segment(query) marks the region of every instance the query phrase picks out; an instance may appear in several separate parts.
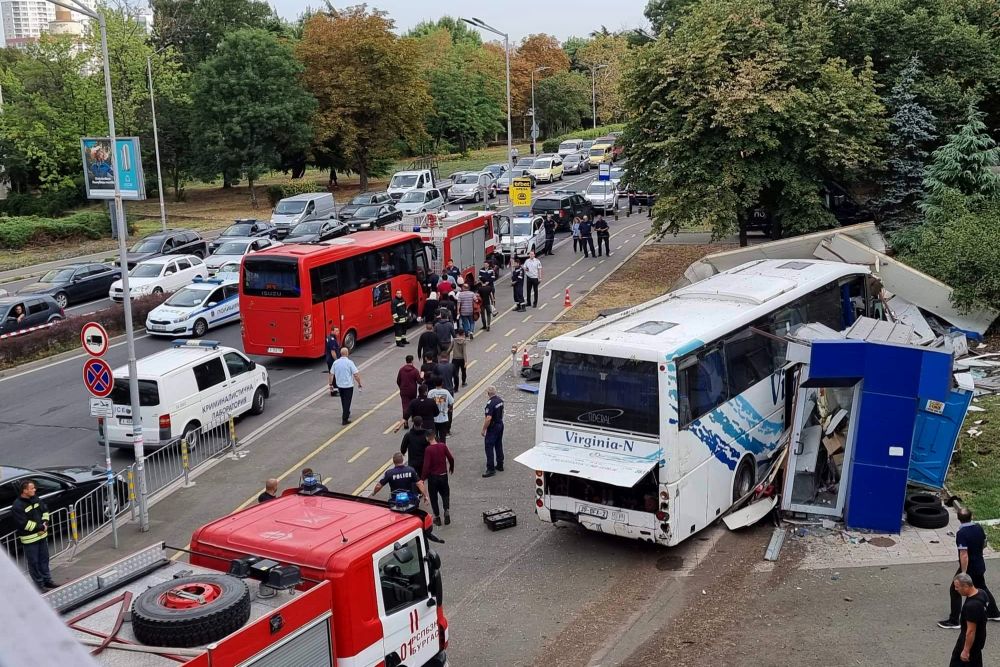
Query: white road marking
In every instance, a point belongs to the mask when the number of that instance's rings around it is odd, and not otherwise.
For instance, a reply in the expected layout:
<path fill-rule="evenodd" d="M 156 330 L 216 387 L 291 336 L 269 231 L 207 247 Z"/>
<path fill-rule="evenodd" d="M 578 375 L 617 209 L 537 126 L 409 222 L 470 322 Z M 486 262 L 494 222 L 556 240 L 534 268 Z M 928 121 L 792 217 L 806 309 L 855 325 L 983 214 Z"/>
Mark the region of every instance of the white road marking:
<path fill-rule="evenodd" d="M 349 460 L 348 458 L 348 463 L 352 463 L 354 462 L 368 451 L 369 451 L 370 447 L 366 446 L 353 455 Z"/>

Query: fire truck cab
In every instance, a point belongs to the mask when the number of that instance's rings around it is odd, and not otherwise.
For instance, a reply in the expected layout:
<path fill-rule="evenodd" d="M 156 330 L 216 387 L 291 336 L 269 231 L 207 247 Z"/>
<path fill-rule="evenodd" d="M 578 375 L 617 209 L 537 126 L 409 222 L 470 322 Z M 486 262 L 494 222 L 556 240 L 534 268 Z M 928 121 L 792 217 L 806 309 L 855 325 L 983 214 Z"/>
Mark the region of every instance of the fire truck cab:
<path fill-rule="evenodd" d="M 161 542 L 46 594 L 47 601 L 62 615 L 79 641 L 98 648 L 98 664 L 143 667 L 184 664 L 193 667 L 279 667 L 290 665 L 317 667 L 447 667 L 448 624 L 444 613 L 439 556 L 429 548 L 430 518 L 425 512 L 389 502 L 333 493 L 306 496 L 292 493 L 210 522 L 195 531 L 189 549 L 189 563 L 169 559 L 170 549 Z"/>
<path fill-rule="evenodd" d="M 402 221 L 388 225 L 385 229 L 420 233 L 429 251 L 429 265 L 439 275 L 450 260 L 459 268 L 462 276 L 467 281 L 473 281 L 478 274 L 478 270 L 487 259 L 501 253 L 496 225 L 498 221 L 495 212 L 453 211 L 438 213 L 428 213 L 406 216 Z M 504 264 L 501 256 L 500 267 Z"/>

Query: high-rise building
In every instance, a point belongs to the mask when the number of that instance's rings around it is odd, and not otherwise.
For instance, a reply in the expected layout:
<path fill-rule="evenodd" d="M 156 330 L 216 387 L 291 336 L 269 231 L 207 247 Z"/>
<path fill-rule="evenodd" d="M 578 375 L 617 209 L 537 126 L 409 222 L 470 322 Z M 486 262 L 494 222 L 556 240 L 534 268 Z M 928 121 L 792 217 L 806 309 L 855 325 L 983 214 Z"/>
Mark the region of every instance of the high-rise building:
<path fill-rule="evenodd" d="M 57 22 L 56 11 L 56 6 L 46 0 L 0 0 L 0 21 L 3 27 L 3 44 L 8 47 L 22 47 L 37 40 L 42 33 L 48 31 L 50 22 Z M 72 11 L 70 21 L 85 24 L 90 19 L 78 13 Z M 81 0 L 83 4 L 93 9 L 95 0 Z M 60 24 L 68 21 L 59 21 Z"/>

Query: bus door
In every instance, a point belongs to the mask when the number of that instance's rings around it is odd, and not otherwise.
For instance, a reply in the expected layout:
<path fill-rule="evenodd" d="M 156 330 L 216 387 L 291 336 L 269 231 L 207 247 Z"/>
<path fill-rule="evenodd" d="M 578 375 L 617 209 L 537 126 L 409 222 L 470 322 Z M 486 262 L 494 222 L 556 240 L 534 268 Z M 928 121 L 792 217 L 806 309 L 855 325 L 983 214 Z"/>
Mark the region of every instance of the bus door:
<path fill-rule="evenodd" d="M 314 268 L 310 270 L 315 317 L 322 322 L 318 334 L 322 339 L 336 327 L 341 327 L 341 342 L 345 332 L 342 328 L 339 296 L 341 292 L 339 275 L 336 264 L 330 264 L 325 266 Z"/>

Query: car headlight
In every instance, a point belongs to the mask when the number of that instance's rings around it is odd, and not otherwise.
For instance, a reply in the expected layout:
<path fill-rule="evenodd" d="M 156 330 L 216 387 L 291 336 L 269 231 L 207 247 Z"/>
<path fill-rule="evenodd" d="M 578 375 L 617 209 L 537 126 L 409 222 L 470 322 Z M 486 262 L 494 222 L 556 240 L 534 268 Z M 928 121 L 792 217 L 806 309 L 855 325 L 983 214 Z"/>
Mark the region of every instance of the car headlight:
<path fill-rule="evenodd" d="M 188 317 L 187 315 L 184 315 L 171 320 L 172 325 L 173 324 L 181 324 L 187 321 Z"/>

